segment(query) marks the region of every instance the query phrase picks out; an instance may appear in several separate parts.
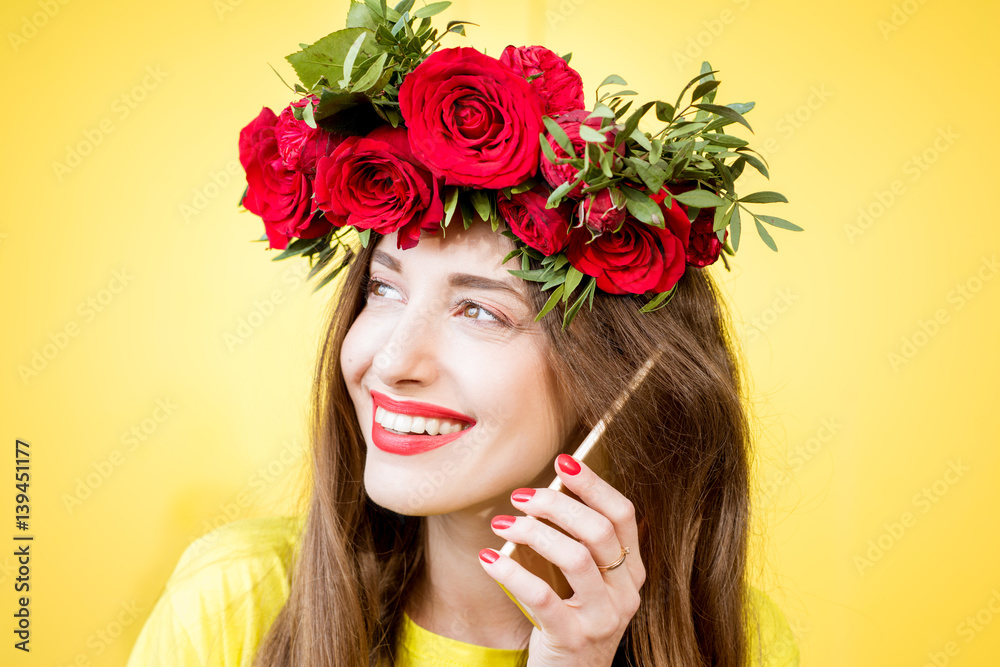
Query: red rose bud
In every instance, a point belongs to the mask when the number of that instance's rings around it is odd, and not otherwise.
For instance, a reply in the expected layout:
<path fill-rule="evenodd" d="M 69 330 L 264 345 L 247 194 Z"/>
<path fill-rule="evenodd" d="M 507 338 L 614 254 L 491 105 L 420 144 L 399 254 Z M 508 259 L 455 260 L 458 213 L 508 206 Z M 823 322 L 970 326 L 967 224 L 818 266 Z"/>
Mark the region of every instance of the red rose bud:
<path fill-rule="evenodd" d="M 537 185 L 531 190 L 513 195 L 509 200 L 501 194 L 496 197 L 499 210 L 512 232 L 526 244 L 547 256 L 557 253 L 565 247 L 572 213 L 572 204 L 566 201 L 558 207 L 551 209 L 546 208 L 547 199 L 551 191 L 543 185 Z"/>
<path fill-rule="evenodd" d="M 596 130 L 601 130 L 602 119 L 598 117 L 586 119 L 590 112 L 586 110 L 581 109 L 568 112 L 554 118 L 555 122 L 566 132 L 576 156 L 582 158 L 587 143 L 580 138 L 579 131 L 581 123 Z M 541 160 L 541 172 L 547 183 L 554 189 L 567 182 L 571 182 L 575 180 L 578 170 L 569 164 L 552 164 L 543 152 Z M 570 156 L 561 148 L 550 134 L 546 132 L 545 139 L 550 145 L 558 158 L 566 158 Z M 583 196 L 582 190 L 585 186 L 583 181 L 565 195 L 571 198 L 578 199 Z M 608 139 L 609 147 L 613 142 L 616 131 L 609 127 L 603 130 Z M 624 145 L 620 145 L 619 152 L 624 152 Z"/>
<path fill-rule="evenodd" d="M 329 156 L 318 159 L 315 183 L 315 204 L 337 226 L 351 225 L 361 229 L 371 229 L 383 235 L 397 232 L 397 248 L 406 249 L 416 245 L 421 231 L 436 232 L 444 215 L 438 182 L 413 155 L 405 128 L 385 125 L 374 130 L 364 137 L 348 137 Z"/>
<path fill-rule="evenodd" d="M 577 217 L 580 223 L 588 227 L 598 233 L 613 232 L 619 227 L 626 217 L 626 200 L 624 195 L 618 190 L 614 188 L 607 188 L 587 195 L 577 206 Z"/>
<path fill-rule="evenodd" d="M 713 232 L 715 209 L 703 209 L 692 224 L 690 242 L 687 251 L 687 263 L 696 267 L 702 267 L 710 265 L 717 261 L 723 245 L 715 231 Z M 728 237 L 728 228 L 724 233 L 724 238 Z"/>
<path fill-rule="evenodd" d="M 584 274 L 596 277 L 596 287 L 611 294 L 642 294 L 648 291 L 660 293 L 671 289 L 685 272 L 685 251 L 681 240 L 668 228 L 663 229 L 644 223 L 628 215 L 617 232 L 605 232 L 591 241 L 591 234 L 585 229 L 573 229 L 566 250 L 568 261 Z"/>
<path fill-rule="evenodd" d="M 497 189 L 518 184 L 537 172 L 542 110 L 542 102 L 538 94 L 523 77 L 498 60 L 469 47 L 438 49 L 420 63 L 402 82 L 398 96 L 401 111 L 415 155 L 435 175 L 449 185 Z"/>
<path fill-rule="evenodd" d="M 585 99 L 582 78 L 564 59 L 554 52 L 542 46 L 529 46 L 515 47 L 509 44 L 498 59 L 526 79 L 537 76 L 529 82 L 543 101 L 543 115 L 554 116 L 585 107 Z"/>
<path fill-rule="evenodd" d="M 314 216 L 310 205 L 312 193 L 310 182 L 305 174 L 287 168 L 279 153 L 274 129 L 278 118 L 271 109 L 264 107 L 255 119 L 241 130 L 239 140 L 240 161 L 246 173 L 248 189 L 241 203 L 246 208 L 263 219 L 270 248 L 285 249 L 290 238 L 315 238 L 330 232 L 331 224 L 322 216 Z"/>
<path fill-rule="evenodd" d="M 676 237 L 680 239 L 686 253 L 688 246 L 691 233 L 691 223 L 684 207 L 682 207 L 678 201 L 671 199 L 671 205 L 668 209 L 663 203 L 666 198 L 672 191 L 665 186 L 657 193 L 651 196 L 651 199 L 658 204 L 665 220 L 666 227 L 673 232 Z"/>
<path fill-rule="evenodd" d="M 311 175 L 315 173 L 318 158 L 328 155 L 344 138 L 319 129 L 311 127 L 303 120 L 295 119 L 294 109 L 303 107 L 310 103 L 316 108 L 319 101 L 313 94 L 294 102 L 281 111 L 275 127 L 275 136 L 277 140 L 279 153 L 287 168 L 296 170 Z"/>

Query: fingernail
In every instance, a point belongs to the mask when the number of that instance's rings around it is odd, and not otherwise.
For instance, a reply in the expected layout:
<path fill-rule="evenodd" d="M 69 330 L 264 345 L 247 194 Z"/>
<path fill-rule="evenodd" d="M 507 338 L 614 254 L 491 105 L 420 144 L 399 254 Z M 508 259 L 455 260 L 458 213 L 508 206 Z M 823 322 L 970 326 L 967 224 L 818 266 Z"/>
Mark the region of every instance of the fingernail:
<path fill-rule="evenodd" d="M 510 527 L 515 522 L 515 517 L 508 515 L 498 515 L 493 518 L 491 522 L 491 527 L 498 529 L 505 529 Z"/>
<path fill-rule="evenodd" d="M 581 470 L 581 465 L 573 458 L 566 454 L 560 454 L 557 458 L 557 462 L 560 469 L 568 475 L 577 475 Z"/>
<path fill-rule="evenodd" d="M 525 502 L 531 499 L 535 493 L 535 489 L 531 488 L 519 488 L 513 492 L 511 496 L 514 501 L 521 502 Z"/>
<path fill-rule="evenodd" d="M 498 559 L 499 555 L 496 551 L 487 548 L 480 551 L 479 556 L 484 562 L 489 563 L 493 563 Z"/>

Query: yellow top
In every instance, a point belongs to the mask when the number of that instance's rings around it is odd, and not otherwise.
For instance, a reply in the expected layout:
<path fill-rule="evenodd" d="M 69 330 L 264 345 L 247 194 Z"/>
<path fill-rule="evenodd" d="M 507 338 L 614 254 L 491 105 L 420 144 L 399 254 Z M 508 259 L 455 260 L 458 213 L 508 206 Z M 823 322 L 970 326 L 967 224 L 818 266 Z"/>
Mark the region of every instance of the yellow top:
<path fill-rule="evenodd" d="M 184 552 L 135 643 L 126 667 L 188 666 L 219 667 L 250 666 L 256 648 L 289 595 L 287 572 L 304 516 L 244 519 L 229 523 L 195 540 Z M 404 667 L 506 667 L 515 665 L 523 651 L 482 647 L 441 636 L 420 627 L 404 614 L 404 624 L 398 647 L 397 664 Z M 782 667 L 799 665 L 798 648 L 781 611 L 765 594 L 751 587 L 751 606 L 758 618 L 757 627 L 749 633 L 751 662 L 755 667 Z"/>

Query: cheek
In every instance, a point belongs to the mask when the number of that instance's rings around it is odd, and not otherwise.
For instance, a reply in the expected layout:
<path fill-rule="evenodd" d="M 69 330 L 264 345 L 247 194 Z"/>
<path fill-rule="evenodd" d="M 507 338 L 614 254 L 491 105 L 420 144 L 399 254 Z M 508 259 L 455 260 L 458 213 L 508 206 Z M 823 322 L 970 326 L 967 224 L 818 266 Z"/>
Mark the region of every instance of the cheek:
<path fill-rule="evenodd" d="M 362 314 L 354 322 L 346 335 L 341 349 L 340 362 L 345 382 L 350 390 L 356 389 L 365 373 L 371 366 L 375 355 L 379 348 L 378 337 L 373 335 L 372 327 L 368 326 Z"/>

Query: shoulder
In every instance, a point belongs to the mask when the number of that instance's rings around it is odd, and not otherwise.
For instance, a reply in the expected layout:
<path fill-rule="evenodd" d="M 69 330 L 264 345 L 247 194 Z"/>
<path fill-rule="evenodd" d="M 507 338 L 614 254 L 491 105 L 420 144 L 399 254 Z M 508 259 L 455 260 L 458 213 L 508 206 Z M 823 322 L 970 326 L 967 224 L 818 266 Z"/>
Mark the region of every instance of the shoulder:
<path fill-rule="evenodd" d="M 799 648 L 784 614 L 768 595 L 753 586 L 747 586 L 747 609 L 748 653 L 751 665 L 755 667 L 797 667 L 799 663 Z"/>
<path fill-rule="evenodd" d="M 186 547 L 142 629 L 130 656 L 129 667 L 141 665 L 235 665 L 245 663 L 243 654 L 254 650 L 281 608 L 289 593 L 289 574 L 304 516 L 241 519 L 222 526 L 196 539 Z"/>

